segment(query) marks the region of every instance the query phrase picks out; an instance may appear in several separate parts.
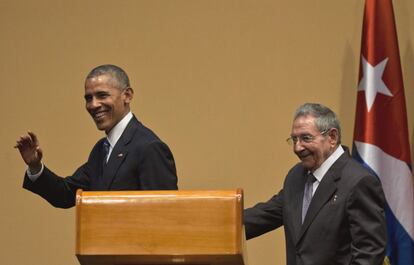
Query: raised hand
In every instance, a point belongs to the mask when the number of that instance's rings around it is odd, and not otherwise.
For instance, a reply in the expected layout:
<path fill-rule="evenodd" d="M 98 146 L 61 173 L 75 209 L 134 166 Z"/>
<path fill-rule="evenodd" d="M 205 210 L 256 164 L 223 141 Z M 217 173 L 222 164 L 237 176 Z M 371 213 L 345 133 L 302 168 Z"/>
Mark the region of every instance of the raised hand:
<path fill-rule="evenodd" d="M 18 149 L 24 161 L 29 167 L 31 173 L 34 174 L 38 173 L 41 169 L 42 165 L 41 160 L 43 156 L 43 152 L 39 146 L 39 143 L 36 135 L 32 132 L 28 130 L 28 134 L 21 136 L 19 140 L 18 139 L 14 147 Z"/>

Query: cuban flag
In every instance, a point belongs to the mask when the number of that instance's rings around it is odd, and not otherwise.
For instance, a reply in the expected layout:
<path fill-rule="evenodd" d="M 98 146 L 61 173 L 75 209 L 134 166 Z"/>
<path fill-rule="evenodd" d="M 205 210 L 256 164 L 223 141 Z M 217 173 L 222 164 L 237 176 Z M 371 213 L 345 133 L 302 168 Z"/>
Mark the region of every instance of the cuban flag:
<path fill-rule="evenodd" d="M 414 194 L 406 109 L 403 83 L 398 44 L 392 4 L 391 0 L 366 0 L 365 5 L 362 33 L 359 80 L 358 86 L 353 148 L 353 156 L 377 176 L 381 181 L 387 202 L 386 209 L 388 241 L 385 264 L 400 265 L 414 265 Z"/>

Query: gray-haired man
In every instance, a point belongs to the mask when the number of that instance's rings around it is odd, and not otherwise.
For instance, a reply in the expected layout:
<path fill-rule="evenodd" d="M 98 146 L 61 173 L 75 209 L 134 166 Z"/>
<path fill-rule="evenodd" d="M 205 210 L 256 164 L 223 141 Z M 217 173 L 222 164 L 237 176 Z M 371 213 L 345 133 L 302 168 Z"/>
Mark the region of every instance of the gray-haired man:
<path fill-rule="evenodd" d="M 308 103 L 299 107 L 294 116 L 291 134 L 287 141 L 293 145 L 293 151 L 301 161 L 290 170 L 284 181 L 283 189 L 268 201 L 245 210 L 244 217 L 247 239 L 253 238 L 283 225 L 285 230 L 287 265 L 326 265 L 330 264 L 347 265 L 381 265 L 385 256 L 386 234 L 386 228 L 384 212 L 385 201 L 380 181 L 357 162 L 350 157 L 348 150 L 345 146 L 341 146 L 341 133 L 340 124 L 334 112 L 322 105 Z"/>

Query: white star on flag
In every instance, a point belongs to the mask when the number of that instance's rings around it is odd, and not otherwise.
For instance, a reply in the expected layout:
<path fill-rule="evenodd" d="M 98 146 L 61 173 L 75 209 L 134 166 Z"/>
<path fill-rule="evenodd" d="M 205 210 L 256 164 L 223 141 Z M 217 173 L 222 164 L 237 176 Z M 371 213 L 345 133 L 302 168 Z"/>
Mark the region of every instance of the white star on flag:
<path fill-rule="evenodd" d="M 365 90 L 365 94 L 366 102 L 368 108 L 368 112 L 369 112 L 375 100 L 377 93 L 380 93 L 389 96 L 393 96 L 388 88 L 383 81 L 382 78 L 383 73 L 388 60 L 388 58 L 386 58 L 375 66 L 373 66 L 365 59 L 363 55 L 361 55 L 362 66 L 363 70 L 363 76 L 359 84 L 358 90 L 361 91 Z"/>

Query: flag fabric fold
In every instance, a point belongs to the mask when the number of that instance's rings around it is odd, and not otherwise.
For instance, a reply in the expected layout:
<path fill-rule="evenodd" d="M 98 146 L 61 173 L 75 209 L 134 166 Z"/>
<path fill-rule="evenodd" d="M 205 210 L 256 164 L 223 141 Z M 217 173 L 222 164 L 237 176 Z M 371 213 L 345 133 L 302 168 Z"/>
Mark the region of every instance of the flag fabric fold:
<path fill-rule="evenodd" d="M 354 134 L 353 156 L 371 171 L 381 180 L 387 203 L 386 208 L 388 244 L 386 253 L 389 264 L 396 265 L 414 265 L 414 192 L 406 108 L 401 66 L 393 9 L 391 0 L 366 0 L 364 14 L 362 33 L 359 77 Z"/>

